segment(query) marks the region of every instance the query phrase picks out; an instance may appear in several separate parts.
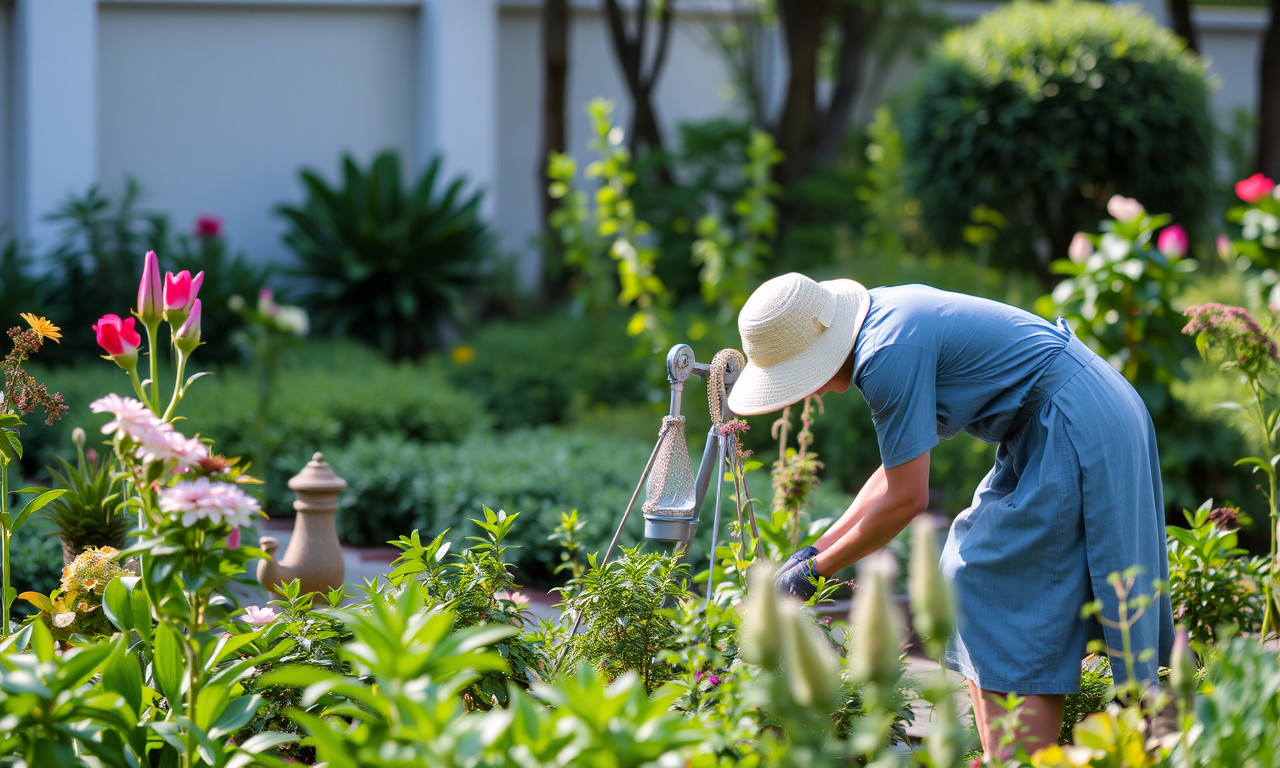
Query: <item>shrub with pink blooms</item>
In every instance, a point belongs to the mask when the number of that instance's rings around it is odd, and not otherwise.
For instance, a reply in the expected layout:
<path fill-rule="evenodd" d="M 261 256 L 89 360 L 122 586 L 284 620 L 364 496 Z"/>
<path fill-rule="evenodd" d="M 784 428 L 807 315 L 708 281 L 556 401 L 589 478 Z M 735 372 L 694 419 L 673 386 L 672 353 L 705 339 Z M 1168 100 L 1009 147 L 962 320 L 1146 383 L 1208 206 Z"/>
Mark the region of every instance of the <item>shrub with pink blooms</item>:
<path fill-rule="evenodd" d="M 1237 236 L 1219 246 L 1220 256 L 1245 274 L 1249 305 L 1256 307 L 1280 304 L 1280 190 L 1272 179 L 1259 173 L 1235 183 L 1235 191 L 1241 203 L 1228 209 L 1225 216 L 1237 229 Z"/>

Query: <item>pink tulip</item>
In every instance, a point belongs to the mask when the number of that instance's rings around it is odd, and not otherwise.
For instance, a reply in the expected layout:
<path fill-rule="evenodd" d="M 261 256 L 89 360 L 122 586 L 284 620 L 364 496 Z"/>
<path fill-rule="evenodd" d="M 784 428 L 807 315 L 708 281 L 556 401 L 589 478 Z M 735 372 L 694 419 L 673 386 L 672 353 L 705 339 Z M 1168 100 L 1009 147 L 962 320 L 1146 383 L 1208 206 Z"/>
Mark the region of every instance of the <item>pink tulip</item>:
<path fill-rule="evenodd" d="M 128 370 L 136 366 L 138 348 L 141 342 L 140 336 L 135 329 L 135 318 L 131 317 L 123 319 L 114 314 L 108 314 L 101 317 L 99 322 L 92 327 L 96 334 L 97 341 L 110 358 Z"/>
<path fill-rule="evenodd" d="M 196 218 L 195 224 L 196 236 L 200 238 L 219 238 L 222 224 L 221 218 L 211 215 L 203 215 Z"/>
<path fill-rule="evenodd" d="M 183 355 L 189 355 L 200 344 L 201 326 L 201 299 L 196 299 L 190 309 L 190 313 L 173 337 L 173 342 Z"/>
<path fill-rule="evenodd" d="M 137 315 L 144 325 L 154 328 L 160 321 L 164 307 L 163 302 L 163 285 L 160 275 L 157 256 L 155 251 L 148 251 L 144 259 L 144 270 L 139 286 L 137 310 Z"/>
<path fill-rule="evenodd" d="M 1157 239 L 1157 249 L 1166 256 L 1173 258 L 1180 258 L 1186 254 L 1189 242 L 1186 232 L 1180 225 L 1175 224 L 1162 230 Z"/>
<path fill-rule="evenodd" d="M 1126 222 L 1134 220 L 1143 213 L 1145 209 L 1141 203 L 1134 199 L 1114 194 L 1107 203 L 1108 214 L 1114 219 L 1121 222 Z"/>
<path fill-rule="evenodd" d="M 1238 196 L 1246 203 L 1253 203 L 1272 192 L 1275 186 L 1274 181 L 1260 173 L 1256 173 L 1252 176 L 1236 183 L 1235 190 Z"/>

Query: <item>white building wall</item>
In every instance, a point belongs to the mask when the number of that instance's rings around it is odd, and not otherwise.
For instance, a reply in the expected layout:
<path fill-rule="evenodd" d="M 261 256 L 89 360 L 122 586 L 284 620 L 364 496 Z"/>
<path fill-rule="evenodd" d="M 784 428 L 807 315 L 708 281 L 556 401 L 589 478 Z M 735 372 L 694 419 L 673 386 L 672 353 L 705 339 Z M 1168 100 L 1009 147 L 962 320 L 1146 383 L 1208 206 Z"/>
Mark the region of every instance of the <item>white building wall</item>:
<path fill-rule="evenodd" d="M 12 152 L 12 122 L 14 113 L 11 98 L 11 83 L 12 73 L 11 64 L 13 53 L 12 22 L 13 8 L 11 3 L 6 0 L 0 0 L 0 233 L 11 234 L 9 230 L 12 219 L 11 202 L 13 193 Z"/>
<path fill-rule="evenodd" d="M 382 149 L 400 150 L 410 172 L 416 156 L 418 9 L 411 7 L 276 7 L 108 4 L 100 12 L 98 89 L 100 95 L 99 178 L 107 189 L 117 189 L 128 174 L 144 185 L 146 207 L 170 213 L 176 231 L 189 229 L 198 214 L 221 216 L 232 245 L 246 248 L 254 260 L 280 260 L 288 254 L 280 240 L 283 224 L 271 211 L 276 204 L 303 200 L 297 173 L 303 166 L 317 169 L 326 179 L 337 180 L 341 152 L 351 152 L 363 162 Z"/>

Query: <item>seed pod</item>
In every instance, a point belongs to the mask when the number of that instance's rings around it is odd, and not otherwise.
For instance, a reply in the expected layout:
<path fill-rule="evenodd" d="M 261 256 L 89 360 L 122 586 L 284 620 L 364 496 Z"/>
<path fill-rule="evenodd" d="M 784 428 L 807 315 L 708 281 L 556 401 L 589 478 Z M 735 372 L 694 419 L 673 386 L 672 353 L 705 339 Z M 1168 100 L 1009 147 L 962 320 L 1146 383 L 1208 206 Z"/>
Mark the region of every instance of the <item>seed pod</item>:
<path fill-rule="evenodd" d="M 740 645 L 742 657 L 750 663 L 772 670 L 778 669 L 781 663 L 781 649 L 778 636 L 781 597 L 773 583 L 774 578 L 772 569 L 766 564 L 756 564 L 748 573 L 748 594 L 743 607 L 743 622 L 740 631 Z"/>
<path fill-rule="evenodd" d="M 882 691 L 888 691 L 899 676 L 902 632 L 891 604 L 889 586 L 894 567 L 893 557 L 887 553 L 881 552 L 866 558 L 860 571 L 860 588 L 857 592 L 852 609 L 849 636 L 849 671 L 852 679 L 872 684 Z"/>
<path fill-rule="evenodd" d="M 912 526 L 909 590 L 915 628 L 918 634 L 924 639 L 927 653 L 932 658 L 942 657 L 947 639 L 952 631 L 954 610 L 950 583 L 939 573 L 939 558 L 935 528 L 932 522 L 926 517 L 917 517 Z"/>
<path fill-rule="evenodd" d="M 780 613 L 781 625 L 777 634 L 781 636 L 783 665 L 788 685 L 795 702 L 801 706 L 827 715 L 838 707 L 840 691 L 839 658 L 809 617 L 802 614 L 794 604 L 787 604 Z"/>

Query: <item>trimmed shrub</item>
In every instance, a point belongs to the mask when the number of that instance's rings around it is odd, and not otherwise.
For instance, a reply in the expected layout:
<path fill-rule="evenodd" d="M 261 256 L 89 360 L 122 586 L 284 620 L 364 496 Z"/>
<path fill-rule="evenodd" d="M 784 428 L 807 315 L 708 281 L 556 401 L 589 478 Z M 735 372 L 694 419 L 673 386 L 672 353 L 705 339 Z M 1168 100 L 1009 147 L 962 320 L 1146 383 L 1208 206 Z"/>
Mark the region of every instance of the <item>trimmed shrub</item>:
<path fill-rule="evenodd" d="M 972 25 L 949 33 L 926 65 L 901 117 L 908 188 L 921 202 L 921 220 L 940 245 L 961 245 L 977 210 L 990 209 L 1003 219 L 994 255 L 1010 266 L 1036 269 L 1044 276 L 1052 259 L 1064 257 L 1074 231 L 1091 228 L 1100 218 L 1106 202 L 1116 192 L 1140 200 L 1151 210 L 1166 211 L 1194 232 L 1201 228 L 1212 190 L 1215 131 L 1209 112 L 1206 68 L 1173 35 L 1136 7 L 1059 0 L 1053 3 L 1016 2 L 1002 7 Z"/>

